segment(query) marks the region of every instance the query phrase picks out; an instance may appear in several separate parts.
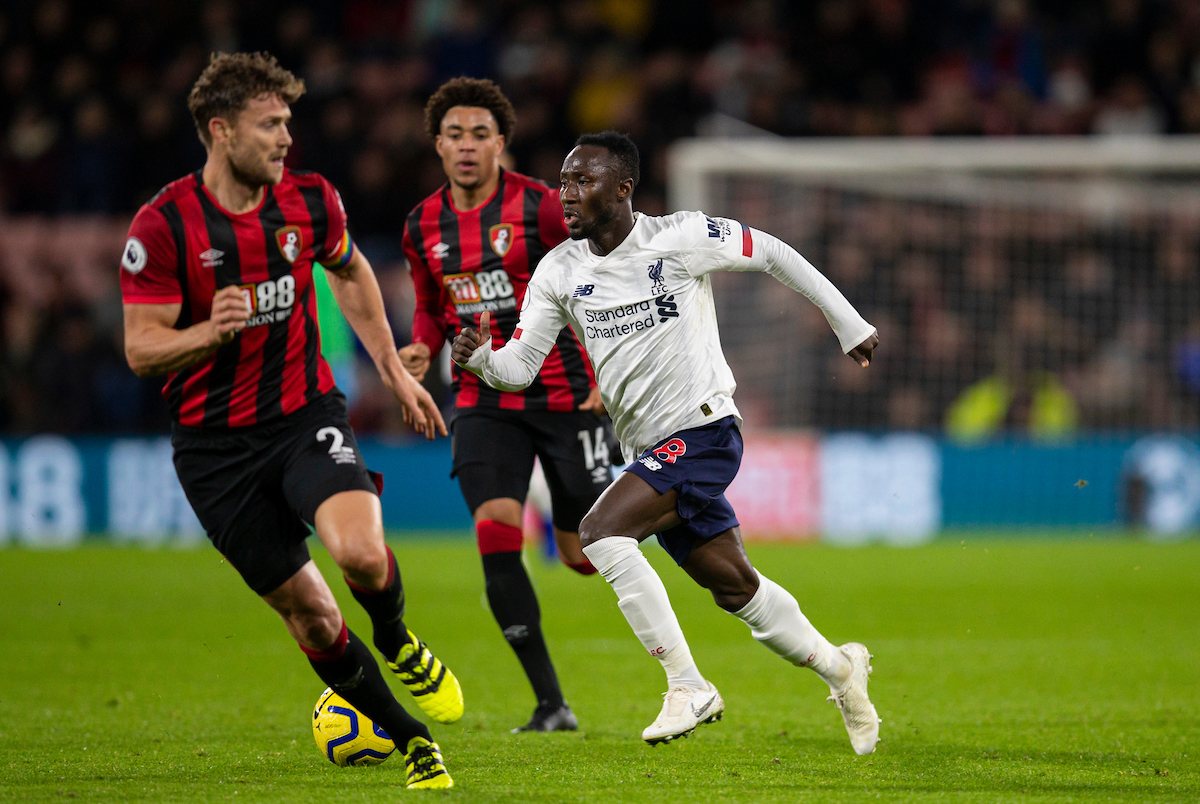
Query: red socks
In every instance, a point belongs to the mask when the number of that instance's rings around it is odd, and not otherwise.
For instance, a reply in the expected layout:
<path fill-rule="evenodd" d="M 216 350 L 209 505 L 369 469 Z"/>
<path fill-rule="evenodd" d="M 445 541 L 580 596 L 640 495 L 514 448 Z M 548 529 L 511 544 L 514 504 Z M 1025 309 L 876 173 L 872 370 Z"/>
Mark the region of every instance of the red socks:
<path fill-rule="evenodd" d="M 522 549 L 523 535 L 521 528 L 492 520 L 482 520 L 476 524 L 477 543 L 481 555 L 505 552 L 518 552 Z"/>
<path fill-rule="evenodd" d="M 523 535 L 521 528 L 492 520 L 482 520 L 476 524 L 477 543 L 481 555 L 508 552 L 518 552 L 522 549 Z M 564 564 L 582 575 L 591 575 L 598 571 L 586 558 L 581 562 L 575 563 L 564 561 Z"/>

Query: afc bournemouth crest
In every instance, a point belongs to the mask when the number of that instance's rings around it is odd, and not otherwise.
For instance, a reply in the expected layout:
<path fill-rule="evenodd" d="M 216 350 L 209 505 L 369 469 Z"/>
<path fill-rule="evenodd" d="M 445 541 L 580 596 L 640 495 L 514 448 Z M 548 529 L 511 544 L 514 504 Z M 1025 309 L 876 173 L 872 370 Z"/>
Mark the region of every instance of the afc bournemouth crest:
<path fill-rule="evenodd" d="M 512 246 L 514 234 L 514 228 L 512 224 L 502 223 L 490 227 L 489 232 L 489 241 L 494 252 L 501 257 L 505 256 Z"/>
<path fill-rule="evenodd" d="M 276 230 L 275 235 L 279 251 L 289 263 L 294 263 L 299 256 L 302 248 L 301 230 L 298 226 L 290 225 Z"/>

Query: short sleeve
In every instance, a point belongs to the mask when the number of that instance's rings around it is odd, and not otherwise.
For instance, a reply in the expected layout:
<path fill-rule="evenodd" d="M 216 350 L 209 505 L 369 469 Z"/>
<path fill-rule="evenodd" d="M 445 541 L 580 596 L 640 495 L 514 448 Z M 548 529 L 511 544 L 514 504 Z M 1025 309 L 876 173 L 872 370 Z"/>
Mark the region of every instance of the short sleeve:
<path fill-rule="evenodd" d="M 555 343 L 559 333 L 568 323 L 566 316 L 556 297 L 552 280 L 553 271 L 540 271 L 535 273 L 528 284 L 522 304 L 519 321 L 513 337 L 544 355 L 548 355 Z"/>
<path fill-rule="evenodd" d="M 168 223 L 160 210 L 143 205 L 132 222 L 120 261 L 120 270 L 122 297 L 125 303 L 162 304 L 181 303 L 183 298 L 179 280 L 179 252 Z"/>
<path fill-rule="evenodd" d="M 353 244 L 349 235 L 347 225 L 347 215 L 340 194 L 329 181 L 323 177 L 319 177 L 328 218 L 326 238 L 322 248 L 316 249 L 316 261 L 327 268 L 335 270 L 344 266 L 350 260 L 353 250 Z"/>
<path fill-rule="evenodd" d="M 689 274 L 697 277 L 715 270 L 745 270 L 751 266 L 754 255 L 754 245 L 750 228 L 734 219 L 710 216 L 700 212 L 678 213 L 679 234 L 689 254 L 688 264 Z"/>

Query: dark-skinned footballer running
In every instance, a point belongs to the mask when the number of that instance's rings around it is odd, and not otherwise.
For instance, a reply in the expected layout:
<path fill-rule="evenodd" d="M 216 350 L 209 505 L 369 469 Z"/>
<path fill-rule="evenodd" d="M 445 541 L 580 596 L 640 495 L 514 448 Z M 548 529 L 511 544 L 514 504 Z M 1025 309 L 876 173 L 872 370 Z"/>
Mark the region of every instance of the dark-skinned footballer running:
<path fill-rule="evenodd" d="M 340 196 L 321 175 L 285 169 L 291 104 L 301 96 L 305 85 L 266 54 L 216 54 L 193 87 L 187 101 L 208 156 L 203 168 L 166 186 L 136 213 L 121 261 L 127 360 L 138 376 L 169 374 L 163 393 L 172 410 L 174 462 L 182 487 L 213 544 L 280 616 L 321 680 L 386 731 L 406 757 L 407 787 L 444 788 L 453 784 L 428 728 L 406 712 L 392 694 L 367 646 L 347 628 L 331 591 L 309 555 L 305 540 L 312 526 L 372 621 L 374 644 L 426 714 L 444 724 L 460 719 L 464 707 L 458 681 L 403 623 L 405 598 L 396 560 L 384 542 L 378 477 L 367 471 L 348 422 L 345 402 L 320 351 L 312 271 L 322 265 L 338 304 L 401 405 L 405 420 L 430 439 L 447 431 L 433 399 L 401 365 L 373 269 L 349 237 Z"/>
<path fill-rule="evenodd" d="M 556 336 L 539 372 L 527 386 L 517 391 L 497 391 L 455 365 L 455 414 L 452 420 L 453 471 L 474 521 L 488 602 L 499 628 L 520 662 L 538 701 L 531 719 L 513 732 L 575 730 L 578 722 L 564 698 L 543 634 L 538 599 L 522 561 L 522 512 L 536 455 L 550 489 L 555 541 L 562 561 L 584 576 L 596 572 L 580 548 L 579 522 L 612 481 L 612 425 L 604 413 L 588 359 L 575 333 L 566 326 Z M 464 327 L 478 328 L 481 315 L 488 312 L 492 334 L 500 343 L 513 336 L 525 290 L 543 255 L 568 238 L 557 189 L 499 166 L 499 159 L 517 121 L 511 103 L 492 81 L 462 77 L 446 82 L 426 103 L 426 127 L 441 159 L 448 182 L 410 212 L 402 240 L 413 278 L 416 298 L 412 343 L 399 351 L 403 363 L 418 381 L 425 375 L 433 356 Z"/>
<path fill-rule="evenodd" d="M 721 717 L 725 704 L 716 687 L 699 673 L 661 580 L 641 552 L 639 543 L 653 533 L 672 557 L 721 607 L 747 624 L 754 638 L 794 665 L 811 668 L 827 684 L 858 754 L 874 752 L 880 720 L 867 694 L 870 654 L 860 642 L 834 646 L 812 626 L 791 594 L 756 570 L 745 555 L 736 516 L 723 493 L 741 465 L 742 445 L 734 379 L 721 351 L 709 273 L 716 270 L 765 271 L 821 308 L 846 354 L 866 368 L 879 341 L 876 332 L 827 279 L 783 241 L 732 220 L 688 211 L 657 218 L 632 211 L 632 196 L 639 177 L 638 149 L 626 135 L 608 132 L 581 137 L 564 162 L 559 190 L 570 239 L 547 254 L 529 285 L 514 336 L 497 351 L 490 348 L 486 315 L 479 332 L 467 328 L 455 339 L 452 357 L 496 389 L 523 388 L 536 373 L 556 334 L 569 322 L 580 335 L 596 369 L 598 385 L 625 455 L 637 456 L 586 515 L 579 529 L 583 550 L 617 594 L 618 605 L 645 649 L 662 663 L 669 685 L 658 717 L 641 735 L 650 744 L 669 742 Z"/>

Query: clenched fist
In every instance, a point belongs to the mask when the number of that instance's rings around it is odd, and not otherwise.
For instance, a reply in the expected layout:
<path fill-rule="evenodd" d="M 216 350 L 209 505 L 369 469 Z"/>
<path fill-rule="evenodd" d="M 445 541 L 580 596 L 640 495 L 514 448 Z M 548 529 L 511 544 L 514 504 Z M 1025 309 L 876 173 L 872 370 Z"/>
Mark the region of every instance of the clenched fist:
<path fill-rule="evenodd" d="M 236 334 L 244 329 L 250 317 L 251 311 L 243 290 L 237 286 L 231 285 L 218 290 L 214 295 L 209 320 L 213 330 L 212 336 L 214 345 L 225 345 L 232 341 Z"/>
<path fill-rule="evenodd" d="M 452 357 L 455 362 L 461 365 L 465 365 L 475 351 L 483 347 L 490 342 L 491 337 L 490 330 L 490 312 L 484 312 L 480 319 L 480 331 L 465 326 L 453 341 L 452 348 Z"/>

